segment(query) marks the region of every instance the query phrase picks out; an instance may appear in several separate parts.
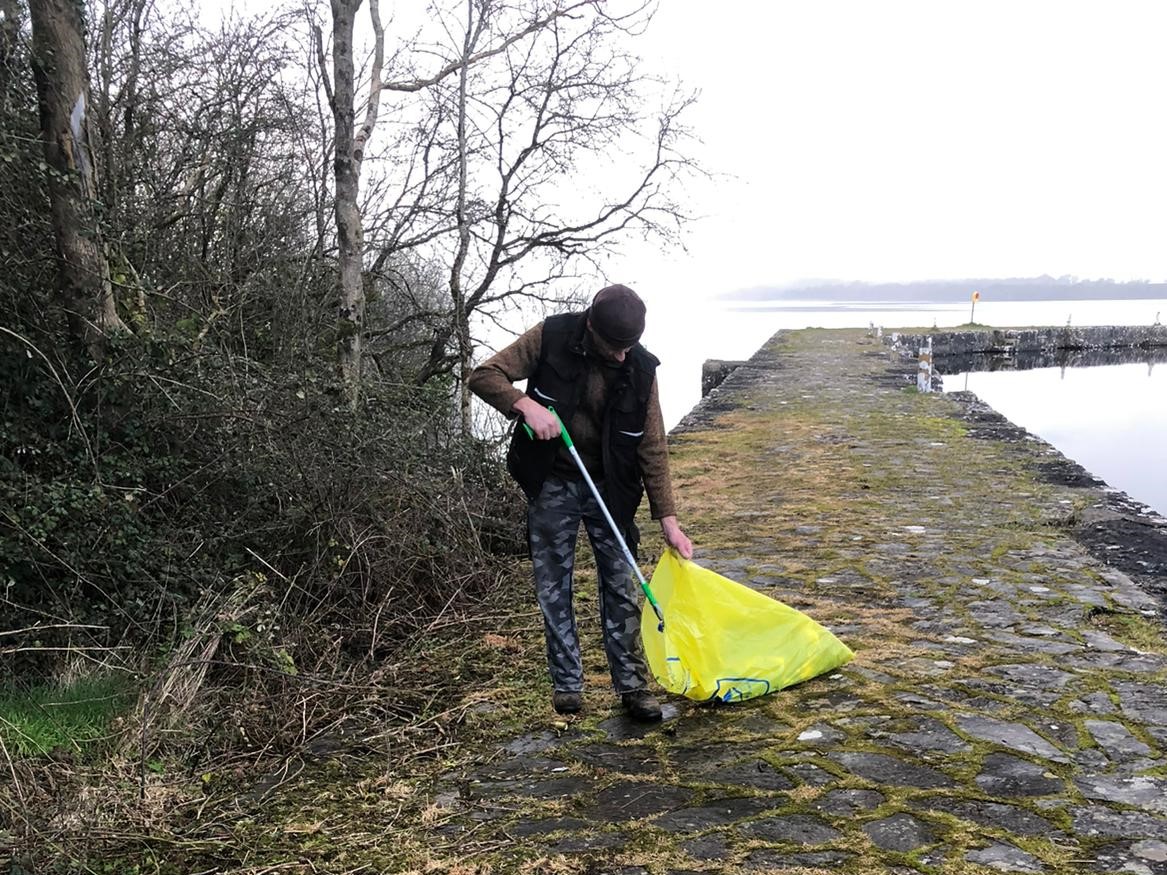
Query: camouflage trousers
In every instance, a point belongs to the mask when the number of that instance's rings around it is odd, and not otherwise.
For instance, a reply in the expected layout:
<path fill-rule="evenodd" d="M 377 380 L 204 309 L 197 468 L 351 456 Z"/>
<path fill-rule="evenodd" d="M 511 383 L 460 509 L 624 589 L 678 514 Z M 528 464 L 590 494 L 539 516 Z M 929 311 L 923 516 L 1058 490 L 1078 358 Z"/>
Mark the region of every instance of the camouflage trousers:
<path fill-rule="evenodd" d="M 538 498 L 528 505 L 528 528 L 537 599 L 544 619 L 548 666 L 555 691 L 582 691 L 583 671 L 573 601 L 573 569 L 579 525 L 582 519 L 595 557 L 599 580 L 599 603 L 604 645 L 613 686 L 617 694 L 646 688 L 648 673 L 641 648 L 638 589 L 620 546 L 609 529 L 599 506 L 584 480 L 568 480 L 549 475 Z"/>

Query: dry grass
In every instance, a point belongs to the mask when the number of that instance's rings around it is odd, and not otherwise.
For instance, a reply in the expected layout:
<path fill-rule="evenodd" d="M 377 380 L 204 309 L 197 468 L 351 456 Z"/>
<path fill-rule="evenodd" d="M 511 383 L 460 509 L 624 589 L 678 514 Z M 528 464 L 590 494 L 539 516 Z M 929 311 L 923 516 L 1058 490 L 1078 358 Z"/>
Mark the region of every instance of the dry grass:
<path fill-rule="evenodd" d="M 1090 617 L 1090 623 L 1094 628 L 1102 630 L 1116 639 L 1139 651 L 1149 653 L 1167 653 L 1167 640 L 1164 639 L 1162 625 L 1136 613 L 1111 611 L 1094 611 Z"/>
<path fill-rule="evenodd" d="M 535 608 L 514 609 L 512 594 L 501 588 L 471 616 L 448 613 L 435 619 L 430 632 L 391 662 L 365 668 L 338 660 L 284 675 L 264 660 L 249 664 L 228 633 L 255 600 L 251 590 L 206 607 L 188 640 L 172 654 L 130 717 L 123 719 L 110 755 L 88 763 L 0 758 L 12 779 L 0 793 L 0 818 L 9 813 L 16 861 L 32 872 L 48 859 L 73 862 L 81 871 L 98 859 L 120 872 L 154 859 L 164 875 L 201 871 L 357 871 L 374 859 L 378 871 L 420 870 L 430 857 L 429 843 L 414 840 L 410 831 L 441 824 L 450 814 L 423 789 L 456 758 L 476 755 L 475 738 L 516 731 L 529 717 L 524 698 L 543 684 L 514 669 L 540 648 L 541 628 L 531 622 Z M 338 854 L 354 865 L 319 863 Z M 292 868 L 280 861 L 291 857 L 306 861 Z M 525 585 L 525 570 L 514 578 L 516 586 Z"/>

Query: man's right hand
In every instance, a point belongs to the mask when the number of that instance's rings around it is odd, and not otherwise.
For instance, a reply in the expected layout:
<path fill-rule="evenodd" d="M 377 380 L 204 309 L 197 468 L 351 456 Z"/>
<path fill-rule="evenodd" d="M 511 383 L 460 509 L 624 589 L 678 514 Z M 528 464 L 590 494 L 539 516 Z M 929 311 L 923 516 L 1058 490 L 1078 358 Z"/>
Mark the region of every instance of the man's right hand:
<path fill-rule="evenodd" d="M 559 421 L 555 414 L 528 396 L 524 396 L 513 403 L 512 408 L 521 415 L 526 424 L 534 433 L 537 439 L 544 440 L 549 440 L 559 437 L 561 429 Z"/>

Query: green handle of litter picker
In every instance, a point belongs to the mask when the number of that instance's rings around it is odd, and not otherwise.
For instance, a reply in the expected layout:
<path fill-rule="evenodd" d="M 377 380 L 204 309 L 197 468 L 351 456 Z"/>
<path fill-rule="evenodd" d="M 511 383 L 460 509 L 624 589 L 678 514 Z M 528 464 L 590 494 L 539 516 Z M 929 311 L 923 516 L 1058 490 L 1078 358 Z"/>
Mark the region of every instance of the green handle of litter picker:
<path fill-rule="evenodd" d="M 560 426 L 561 430 L 560 434 L 566 446 L 571 449 L 574 445 L 571 438 L 558 414 L 553 407 L 547 408 L 555 417 Z M 535 440 L 535 435 L 533 431 L 527 423 L 523 421 L 522 427 L 531 440 Z"/>
<path fill-rule="evenodd" d="M 663 612 L 652 591 L 648 583 L 641 578 L 641 586 L 644 593 L 663 629 L 664 619 Z"/>

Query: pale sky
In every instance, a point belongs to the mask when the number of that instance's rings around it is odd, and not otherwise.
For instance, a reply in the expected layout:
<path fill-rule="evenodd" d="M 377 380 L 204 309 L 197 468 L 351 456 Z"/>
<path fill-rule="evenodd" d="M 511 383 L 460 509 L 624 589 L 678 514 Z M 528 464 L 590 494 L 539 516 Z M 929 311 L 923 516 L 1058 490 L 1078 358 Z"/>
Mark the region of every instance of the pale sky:
<path fill-rule="evenodd" d="M 1167 280 L 1167 57 L 1167 0 L 719 0 L 662 0 L 648 32 L 631 44 L 650 70 L 679 80 L 702 95 L 687 120 L 701 142 L 692 150 L 715 179 L 690 186 L 689 204 L 696 216 L 685 237 L 689 253 L 628 243 L 625 256 L 608 261 L 606 275 L 658 297 L 661 288 L 701 299 L 738 288 L 781 284 L 811 278 L 877 281 L 1070 274 L 1084 278 Z M 407 34 L 428 21 L 423 0 L 381 0 L 382 16 L 394 34 Z M 609 9 L 624 9 L 640 0 L 605 0 Z M 361 7 L 357 28 L 366 29 L 367 8 Z"/>
<path fill-rule="evenodd" d="M 787 284 L 810 278 L 868 281 L 1056 276 L 1167 281 L 1167 50 L 1167 0 L 661 0 L 653 24 L 631 47 L 644 57 L 647 71 L 678 79 L 701 94 L 687 121 L 700 141 L 692 152 L 714 177 L 687 192 L 694 220 L 685 233 L 686 251 L 628 242 L 623 254 L 607 259 L 601 280 L 632 285 L 650 304 L 646 343 L 664 360 L 666 420 L 670 426 L 697 401 L 701 360 L 748 357 L 778 327 L 798 327 L 764 314 L 734 315 L 712 299 L 736 289 Z M 381 15 L 393 35 L 406 37 L 429 21 L 424 0 L 381 0 Z M 886 314 L 901 324 L 955 324 L 966 316 L 959 313 Z M 838 314 L 830 323 L 816 312 L 807 324 L 865 326 L 880 313 Z M 491 345 L 501 345 L 529 325 L 517 319 L 504 330 L 491 328 Z M 1057 308 L 1023 323 L 1062 324 L 1071 312 Z M 1080 303 L 1073 305 L 1074 325 L 1114 321 L 1113 310 L 1091 322 Z M 219 0 L 243 10 L 262 8 L 264 0 Z M 1130 319 L 1149 322 L 1158 305 L 1150 303 Z M 977 314 L 992 323 L 994 302 L 986 300 Z M 358 13 L 358 33 L 367 29 L 367 2 Z M 605 0 L 608 8 L 625 8 L 639 0 Z M 1003 312 L 997 324 L 1023 324 Z"/>
<path fill-rule="evenodd" d="M 1167 28 L 1167 3 L 1021 0 L 813 2 L 662 0 L 657 17 L 639 47 L 650 67 L 677 75 L 703 93 L 690 121 L 703 143 L 698 156 L 721 179 L 691 191 L 693 210 L 707 216 L 688 232 L 689 255 L 645 246 L 610 264 L 610 278 L 622 278 L 654 299 L 680 294 L 702 297 L 737 288 L 817 277 L 864 281 L 1056 275 L 1162 280 L 1167 278 L 1167 54 L 1161 47 Z"/>

